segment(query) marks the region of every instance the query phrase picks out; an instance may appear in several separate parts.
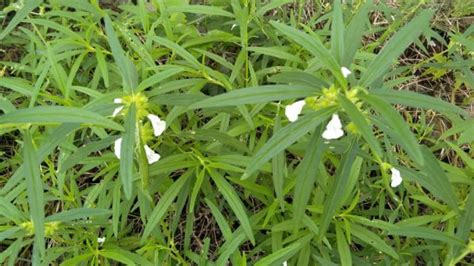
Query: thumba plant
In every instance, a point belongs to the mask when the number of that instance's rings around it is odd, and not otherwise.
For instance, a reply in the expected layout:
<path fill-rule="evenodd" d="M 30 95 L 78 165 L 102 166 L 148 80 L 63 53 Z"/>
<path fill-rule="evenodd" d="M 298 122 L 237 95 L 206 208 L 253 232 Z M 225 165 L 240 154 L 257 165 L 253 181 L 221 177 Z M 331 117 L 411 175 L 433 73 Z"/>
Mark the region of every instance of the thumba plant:
<path fill-rule="evenodd" d="M 427 52 L 434 39 L 447 44 L 432 23 L 435 12 L 420 2 L 404 11 L 369 1 L 338 1 L 333 2 L 276 0 L 272 1 L 239 0 L 190 3 L 184 0 L 140 0 L 120 5 L 103 1 L 67 0 L 7 1 L 0 16 L 5 22 L 1 30 L 0 97 L 1 172 L 0 187 L 0 261 L 6 265 L 28 264 L 39 265 L 353 265 L 429 265 L 469 263 L 474 249 L 471 230 L 474 213 L 472 142 L 473 122 L 465 108 L 425 94 L 398 88 L 414 79 L 425 67 L 427 75 L 436 71 L 455 71 L 458 89 L 472 86 L 472 29 L 450 35 L 454 40 L 443 53 L 416 64 L 398 64 L 398 60 L 410 46 Z M 451 128 L 433 138 L 435 130 L 422 119 L 432 113 Z M 372 24 L 375 15 L 387 18 L 392 23 Z M 445 153 L 452 153 L 455 161 L 440 160 Z"/>

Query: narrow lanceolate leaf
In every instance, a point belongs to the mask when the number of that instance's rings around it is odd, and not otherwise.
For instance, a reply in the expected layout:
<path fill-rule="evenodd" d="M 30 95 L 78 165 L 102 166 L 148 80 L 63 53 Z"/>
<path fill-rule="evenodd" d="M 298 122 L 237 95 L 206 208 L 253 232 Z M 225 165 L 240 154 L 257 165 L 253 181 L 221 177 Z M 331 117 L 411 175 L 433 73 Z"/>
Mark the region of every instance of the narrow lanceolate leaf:
<path fill-rule="evenodd" d="M 196 58 L 185 49 L 179 45 L 165 38 L 155 36 L 150 38 L 155 41 L 159 44 L 164 46 L 170 49 L 175 53 L 181 57 L 194 67 L 196 69 L 200 69 L 202 65 L 198 62 Z"/>
<path fill-rule="evenodd" d="M 310 95 L 313 95 L 319 91 L 319 88 L 300 85 L 264 85 L 262 86 L 252 87 L 240 89 L 206 99 L 190 106 L 189 109 L 205 108 L 229 106 L 237 106 L 247 104 L 252 104 L 265 103 L 273 101 L 306 97 Z"/>
<path fill-rule="evenodd" d="M 250 51 L 254 52 L 258 54 L 262 54 L 267 55 L 285 60 L 299 63 L 303 63 L 303 60 L 297 56 L 293 54 L 286 52 L 286 50 L 281 47 L 248 47 L 247 50 Z"/>
<path fill-rule="evenodd" d="M 335 109 L 333 108 L 328 108 L 310 113 L 281 129 L 253 156 L 251 162 L 242 177 L 242 179 L 246 179 L 252 174 L 259 169 L 268 161 L 279 153 L 298 140 L 308 132 L 316 127 L 334 113 Z"/>
<path fill-rule="evenodd" d="M 411 43 L 415 41 L 418 37 L 429 24 L 431 18 L 434 12 L 430 10 L 424 10 L 394 35 L 382 49 L 375 59 L 371 63 L 363 74 L 359 82 L 360 86 L 364 87 L 368 87 L 375 81 L 384 75 L 389 68 Z"/>
<path fill-rule="evenodd" d="M 339 63 L 344 55 L 344 24 L 343 20 L 342 9 L 340 0 L 335 0 L 333 4 L 332 18 L 331 27 L 331 51 L 334 56 Z"/>
<path fill-rule="evenodd" d="M 340 72 L 340 67 L 336 60 L 332 55 L 321 42 L 319 39 L 315 38 L 308 34 L 292 27 L 275 21 L 271 21 L 270 24 L 276 29 L 285 35 L 291 40 L 295 42 L 303 47 L 320 60 L 323 65 L 334 75 L 341 84 L 346 84 L 345 79 Z"/>
<path fill-rule="evenodd" d="M 309 143 L 301 163 L 297 170 L 294 194 L 294 201 L 293 208 L 295 228 L 298 228 L 301 223 L 302 223 L 307 205 L 314 187 L 314 183 L 321 164 L 322 153 L 326 150 L 326 145 L 324 144 L 324 140 L 321 136 L 322 130 L 320 129 L 315 131 Z"/>
<path fill-rule="evenodd" d="M 347 153 L 343 158 L 335 177 L 332 177 L 333 181 L 329 191 L 327 193 L 320 224 L 320 233 L 318 236 L 319 240 L 323 238 L 334 216 L 342 205 L 342 201 L 345 199 L 344 195 L 346 191 L 346 186 L 348 186 L 352 167 L 353 163 L 356 158 L 357 147 L 355 145 L 355 139 L 353 139 Z"/>
<path fill-rule="evenodd" d="M 342 60 L 342 66 L 349 67 L 353 61 L 353 59 L 357 51 L 362 44 L 362 38 L 366 29 L 366 25 L 368 24 L 368 15 L 367 15 L 373 4 L 373 0 L 369 0 L 364 4 L 362 5 L 351 20 L 349 24 L 346 29 L 344 37 L 344 52 Z"/>
<path fill-rule="evenodd" d="M 183 175 L 168 188 L 165 193 L 160 199 L 158 203 L 155 208 L 154 208 L 146 225 L 143 233 L 142 240 L 148 238 L 151 233 L 162 219 L 181 190 L 190 176 L 191 171 Z"/>
<path fill-rule="evenodd" d="M 77 209 L 72 209 L 68 210 L 48 216 L 45 220 L 46 222 L 57 221 L 64 222 L 68 222 L 76 220 L 85 219 L 89 217 L 102 216 L 109 215 L 113 212 L 107 209 L 84 208 L 75 208 Z"/>
<path fill-rule="evenodd" d="M 20 78 L 7 78 L 4 77 L 0 78 L 0 87 L 4 87 L 10 89 L 19 93 L 26 96 L 31 96 L 33 92 L 33 87 L 31 83 L 24 79 Z"/>
<path fill-rule="evenodd" d="M 22 9 L 18 11 L 15 15 L 10 21 L 7 26 L 0 34 L 0 40 L 1 40 L 6 36 L 20 23 L 21 23 L 30 12 L 37 7 L 44 1 L 41 0 L 33 0 L 29 1 L 25 1 L 25 3 Z"/>
<path fill-rule="evenodd" d="M 399 144 L 405 149 L 412 159 L 420 165 L 423 165 L 424 160 L 420 150 L 420 146 L 417 141 L 414 135 L 410 130 L 408 125 L 397 111 L 380 97 L 372 95 L 361 95 L 361 99 L 362 98 L 372 106 L 379 114 L 383 121 L 385 121 L 386 133 L 395 137 L 400 143 Z"/>
<path fill-rule="evenodd" d="M 0 124 L 10 124 L 15 125 L 28 123 L 35 124 L 50 124 L 73 123 L 87 124 L 123 131 L 123 127 L 118 124 L 99 115 L 93 112 L 78 108 L 73 107 L 53 106 L 39 106 L 37 107 L 17 110 L 0 116 Z"/>
<path fill-rule="evenodd" d="M 349 266 L 353 264 L 352 263 L 351 252 L 344 233 L 343 230 L 339 224 L 336 224 L 336 235 L 337 247 L 340 259 L 340 261 L 341 265 L 345 265 Z"/>
<path fill-rule="evenodd" d="M 370 245 L 376 249 L 381 251 L 389 255 L 397 260 L 399 259 L 399 256 L 397 252 L 382 239 L 376 234 L 369 230 L 363 227 L 356 224 L 351 224 L 351 234 L 357 238 Z"/>
<path fill-rule="evenodd" d="M 131 104 L 129 110 L 125 119 L 125 131 L 122 136 L 121 148 L 120 155 L 120 177 L 126 198 L 129 199 L 131 198 L 133 185 L 134 163 L 134 156 L 136 133 L 136 108 L 135 104 Z"/>
<path fill-rule="evenodd" d="M 244 231 L 246 235 L 251 242 L 251 243 L 255 245 L 255 240 L 250 223 L 249 219 L 242 202 L 232 186 L 226 181 L 224 177 L 214 170 L 210 170 L 209 173 L 212 179 L 228 203 L 230 207 L 236 216 L 239 220 Z"/>
<path fill-rule="evenodd" d="M 280 265 L 285 261 L 286 261 L 293 256 L 300 250 L 313 238 L 313 234 L 310 234 L 306 236 L 293 243 L 288 246 L 277 251 L 259 260 L 255 265 L 256 266 L 276 265 Z"/>
<path fill-rule="evenodd" d="M 405 226 L 401 226 L 395 227 L 388 231 L 388 234 L 392 235 L 405 236 L 411 238 L 420 238 L 424 239 L 437 240 L 451 245 L 460 246 L 464 244 L 462 240 L 452 235 L 431 228 L 419 226 L 409 226 L 403 225 Z"/>
<path fill-rule="evenodd" d="M 422 156 L 423 154 L 425 164 L 422 167 L 425 173 L 427 173 L 426 182 L 429 183 L 431 188 L 434 188 L 433 194 L 445 202 L 453 209 L 457 209 L 458 207 L 457 198 L 455 193 L 453 187 L 449 181 L 448 177 L 440 165 L 437 159 L 427 147 L 422 147 Z"/>
<path fill-rule="evenodd" d="M 33 146 L 32 139 L 29 131 L 25 132 L 23 155 L 25 163 L 25 180 L 27 184 L 27 193 L 30 212 L 32 221 L 34 228 L 34 252 L 38 251 L 43 257 L 45 253 L 45 246 L 44 221 L 45 217 L 44 208 L 44 192 L 42 179 L 40 169 L 39 161 L 37 157 L 37 153 Z M 33 256 L 37 256 L 35 253 Z"/>
<path fill-rule="evenodd" d="M 138 83 L 138 75 L 135 66 L 131 60 L 126 56 L 124 51 L 113 28 L 112 22 L 109 16 L 105 15 L 104 19 L 105 23 L 105 31 L 107 35 L 112 54 L 117 65 L 121 73 L 123 81 L 124 89 L 128 94 L 134 91 Z"/>
<path fill-rule="evenodd" d="M 136 90 L 137 92 L 140 91 L 145 90 L 146 88 L 154 86 L 160 82 L 172 76 L 182 72 L 184 71 L 184 68 L 180 67 L 176 67 L 159 72 L 146 79 L 139 84 Z"/>
<path fill-rule="evenodd" d="M 168 13 L 169 12 L 190 13 L 208 15 L 212 15 L 230 17 L 234 17 L 234 16 L 231 12 L 226 11 L 219 7 L 202 5 L 183 5 L 181 6 L 171 6 L 167 8 Z"/>
<path fill-rule="evenodd" d="M 465 116 L 468 116 L 467 112 L 463 109 L 455 105 L 437 98 L 422 94 L 410 91 L 398 90 L 373 90 L 370 94 L 376 95 L 384 99 L 390 103 L 395 104 L 401 104 L 407 106 L 418 108 L 429 109 L 435 110 L 445 114 L 453 113 Z"/>
<path fill-rule="evenodd" d="M 343 96 L 339 96 L 338 98 L 341 105 L 345 110 L 351 121 L 355 124 L 357 128 L 360 132 L 362 136 L 367 142 L 369 146 L 374 153 L 376 155 L 380 158 L 382 158 L 382 150 L 380 146 L 379 142 L 374 135 L 373 131 L 372 126 L 368 123 L 366 118 L 361 112 L 350 100 Z"/>

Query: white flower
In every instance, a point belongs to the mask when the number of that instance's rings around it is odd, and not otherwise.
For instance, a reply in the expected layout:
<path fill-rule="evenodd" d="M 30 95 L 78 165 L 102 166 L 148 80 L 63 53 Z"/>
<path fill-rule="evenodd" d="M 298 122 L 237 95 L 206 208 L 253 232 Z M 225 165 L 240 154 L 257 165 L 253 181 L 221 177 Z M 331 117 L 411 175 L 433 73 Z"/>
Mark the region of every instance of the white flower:
<path fill-rule="evenodd" d="M 120 138 L 116 140 L 114 144 L 114 151 L 115 155 L 119 160 L 120 158 L 121 148 L 122 138 Z"/>
<path fill-rule="evenodd" d="M 113 112 L 112 117 L 116 117 L 123 109 L 125 107 L 121 106 L 116 108 L 115 108 Z"/>
<path fill-rule="evenodd" d="M 152 164 L 156 162 L 160 159 L 161 156 L 150 148 L 148 145 L 144 145 L 144 148 L 147 159 L 149 164 Z M 120 159 L 120 155 L 121 149 L 122 138 L 120 138 L 116 140 L 114 144 L 114 150 L 115 156 L 119 159 Z"/>
<path fill-rule="evenodd" d="M 352 73 L 349 69 L 345 67 L 341 67 L 341 71 L 344 77 L 345 78 L 346 78 Z"/>
<path fill-rule="evenodd" d="M 391 187 L 395 188 L 395 187 L 399 186 L 402 182 L 402 178 L 399 170 L 395 169 L 396 168 L 391 168 Z"/>
<path fill-rule="evenodd" d="M 115 108 L 112 115 L 114 117 L 116 116 L 123 110 L 124 106 L 120 106 L 116 108 Z M 120 98 L 115 98 L 114 101 L 115 104 L 122 104 L 123 102 L 124 101 Z"/>
<path fill-rule="evenodd" d="M 148 114 L 147 116 L 150 121 L 154 131 L 154 135 L 156 136 L 160 136 L 166 128 L 166 122 L 162 120 L 157 116 L 152 114 Z"/>
<path fill-rule="evenodd" d="M 156 162 L 160 159 L 160 155 L 151 149 L 148 145 L 144 145 L 144 148 L 149 165 L 150 164 L 152 164 Z"/>
<path fill-rule="evenodd" d="M 287 261 L 284 261 L 283 264 L 283 266 L 287 266 L 288 265 Z"/>
<path fill-rule="evenodd" d="M 106 238 L 104 237 L 99 237 L 98 239 L 97 237 L 97 241 L 99 244 L 103 244 L 105 242 Z"/>
<path fill-rule="evenodd" d="M 344 131 L 342 129 L 342 125 L 339 117 L 337 114 L 333 114 L 331 119 L 327 125 L 325 130 L 322 134 L 323 138 L 328 140 L 337 139 L 343 136 L 344 135 Z"/>
<path fill-rule="evenodd" d="M 285 114 L 289 121 L 292 122 L 296 121 L 303 108 L 305 104 L 305 100 L 300 100 L 302 101 L 293 102 L 295 103 L 286 106 L 285 110 Z"/>

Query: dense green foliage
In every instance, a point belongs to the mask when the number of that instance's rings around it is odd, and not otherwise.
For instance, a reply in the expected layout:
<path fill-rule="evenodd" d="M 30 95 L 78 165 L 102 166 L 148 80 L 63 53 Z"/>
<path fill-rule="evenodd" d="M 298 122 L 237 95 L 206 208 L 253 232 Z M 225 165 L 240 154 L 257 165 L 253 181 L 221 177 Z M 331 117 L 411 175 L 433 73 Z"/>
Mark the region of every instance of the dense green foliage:
<path fill-rule="evenodd" d="M 474 165 L 472 145 L 474 141 L 474 120 L 467 106 L 472 105 L 474 27 L 446 27 L 439 22 L 439 14 L 463 15 L 462 1 L 447 11 L 419 1 L 402 1 L 400 8 L 371 1 L 237 0 L 221 1 L 153 0 L 123 1 L 122 5 L 108 1 L 65 0 L 5 2 L 0 18 L 4 21 L 0 33 L 0 263 L 7 265 L 29 264 L 38 265 L 282 265 L 285 261 L 290 265 L 450 265 L 472 263 L 474 206 Z"/>

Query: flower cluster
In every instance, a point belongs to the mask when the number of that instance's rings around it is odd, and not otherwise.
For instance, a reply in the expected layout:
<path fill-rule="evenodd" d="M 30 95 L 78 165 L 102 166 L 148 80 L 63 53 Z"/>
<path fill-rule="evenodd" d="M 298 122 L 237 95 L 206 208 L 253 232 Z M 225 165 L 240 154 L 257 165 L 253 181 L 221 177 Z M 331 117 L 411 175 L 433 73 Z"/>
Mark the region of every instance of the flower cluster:
<path fill-rule="evenodd" d="M 146 143 L 150 138 L 148 132 L 153 131 L 153 135 L 156 137 L 160 136 L 166 128 L 166 122 L 162 120 L 156 115 L 148 113 L 148 99 L 144 95 L 139 93 L 139 94 L 114 99 L 114 104 L 122 104 L 114 110 L 112 116 L 114 117 L 127 111 L 129 107 L 132 103 L 135 103 L 137 107 L 137 120 L 142 122 L 145 117 L 149 120 L 152 130 L 150 130 L 148 124 L 142 125 L 139 128 L 140 136 L 143 143 Z M 159 160 L 161 156 L 152 149 L 146 144 L 143 147 L 149 164 L 153 164 Z M 117 158 L 120 159 L 122 137 L 115 141 L 114 146 L 114 152 Z"/>
<path fill-rule="evenodd" d="M 290 122 L 295 122 L 299 117 L 305 106 L 308 106 L 312 109 L 316 110 L 333 106 L 337 106 L 337 97 L 340 92 L 334 85 L 329 88 L 322 89 L 322 96 L 318 97 L 309 97 L 304 100 L 300 100 L 286 106 L 285 111 L 285 115 Z M 331 118 L 322 134 L 322 137 L 327 140 L 333 140 L 341 138 L 344 134 L 342 123 L 338 114 L 334 113 Z M 355 88 L 344 92 L 347 98 L 360 109 L 362 104 L 357 97 L 358 92 L 363 88 Z M 398 187 L 402 182 L 402 178 L 399 170 L 395 168 L 391 167 L 391 187 Z M 352 73 L 348 68 L 342 66 L 341 72 L 345 79 Z M 348 124 L 347 129 L 352 132 L 357 132 L 356 125 L 352 122 Z"/>

